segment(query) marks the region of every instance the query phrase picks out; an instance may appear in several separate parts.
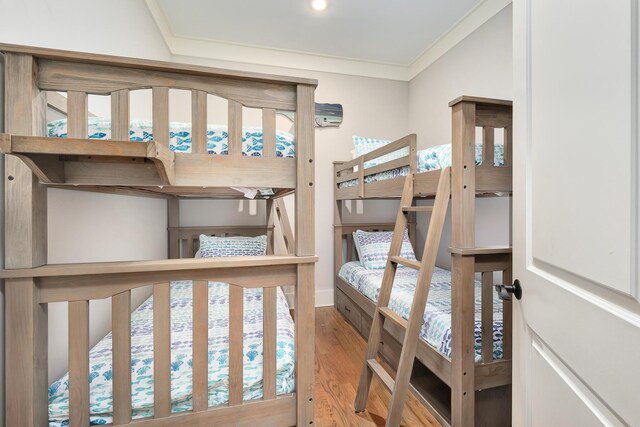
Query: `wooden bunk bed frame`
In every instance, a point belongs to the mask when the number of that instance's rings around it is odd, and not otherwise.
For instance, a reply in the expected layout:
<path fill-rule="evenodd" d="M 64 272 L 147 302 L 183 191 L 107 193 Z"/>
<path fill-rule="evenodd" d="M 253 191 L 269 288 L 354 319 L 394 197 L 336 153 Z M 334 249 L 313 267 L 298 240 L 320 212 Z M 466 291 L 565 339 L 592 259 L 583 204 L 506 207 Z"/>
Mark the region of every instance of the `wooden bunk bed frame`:
<path fill-rule="evenodd" d="M 508 101 L 464 96 L 452 101 L 453 127 L 451 178 L 452 244 L 450 251 L 452 258 L 452 359 L 448 358 L 421 339 L 419 343 L 410 387 L 416 396 L 443 425 L 459 427 L 488 426 L 507 426 L 511 424 L 512 316 L 511 301 L 503 301 L 503 359 L 493 360 L 493 273 L 502 272 L 504 284 L 512 281 L 511 247 L 476 247 L 475 232 L 475 198 L 499 193 L 510 194 L 512 190 L 512 102 Z M 334 234 L 335 306 L 364 337 L 368 338 L 376 305 L 337 275 L 344 261 L 356 260 L 351 234 L 356 230 L 374 231 L 393 230 L 395 224 L 349 224 L 342 221 L 343 201 L 354 199 L 399 199 L 402 193 L 405 176 L 367 183 L 364 178 L 369 175 L 405 166 L 414 173 L 417 167 L 416 136 L 410 135 L 350 161 L 334 163 L 334 193 L 335 197 Z M 386 321 L 381 354 L 395 369 L 399 360 L 404 330 L 390 322 Z M 482 361 L 475 363 L 474 273 L 482 273 Z M 414 174 L 414 196 L 428 198 L 435 196 L 441 169 Z M 494 166 L 494 137 L 496 128 L 504 129 L 504 166 Z M 410 155 L 365 169 L 363 163 L 407 147 Z M 483 150 L 483 164 L 476 165 L 475 143 L 477 127 L 482 128 Z M 415 248 L 415 212 L 409 224 L 410 238 Z M 346 187 L 339 184 L 356 179 L 357 185 Z"/>
<path fill-rule="evenodd" d="M 6 425 L 48 426 L 47 371 L 47 303 L 69 302 L 69 340 L 70 426 L 87 426 L 89 418 L 89 300 L 111 298 L 113 311 L 113 343 L 114 425 L 158 426 L 251 425 L 308 425 L 313 423 L 314 351 L 314 270 L 315 264 L 314 219 L 314 100 L 315 80 L 284 77 L 154 61 L 0 44 L 4 59 L 6 133 L 0 135 L 0 151 L 5 155 L 5 268 L 0 274 L 5 283 Z M 53 265 L 47 265 L 47 187 L 55 187 L 167 198 L 168 209 L 170 258 L 180 258 L 182 246 L 185 256 L 194 254 L 194 234 L 215 229 L 187 229 L 179 225 L 179 200 L 183 198 L 243 198 L 233 187 L 273 187 L 277 197 L 295 192 L 295 244 L 290 229 L 287 255 Z M 193 412 L 171 414 L 169 300 L 168 283 L 173 280 L 217 281 L 230 282 L 230 352 L 229 405 L 207 408 L 207 383 L 196 379 L 207 378 L 207 327 L 194 329 L 194 367 Z M 154 312 L 154 418 L 131 422 L 130 323 L 131 289 L 153 284 Z M 265 292 L 265 329 L 264 399 L 243 402 L 242 288 L 263 288 Z M 295 393 L 276 397 L 275 286 L 295 287 Z M 169 151 L 169 90 L 178 88 L 192 91 L 193 152 L 188 154 Z M 229 155 L 206 155 L 206 94 L 229 99 Z M 153 142 L 129 142 L 129 91 L 150 87 L 153 94 Z M 113 141 L 87 140 L 87 94 L 111 95 Z M 262 108 L 264 141 L 263 157 L 242 156 L 242 106 Z M 46 137 L 46 91 L 67 92 L 68 139 Z M 276 158 L 275 110 L 295 111 L 296 158 Z M 269 199 L 266 231 L 273 248 L 272 224 L 283 213 Z M 206 319 L 206 305 L 195 304 L 194 319 Z M 235 233 L 249 232 L 236 228 Z"/>

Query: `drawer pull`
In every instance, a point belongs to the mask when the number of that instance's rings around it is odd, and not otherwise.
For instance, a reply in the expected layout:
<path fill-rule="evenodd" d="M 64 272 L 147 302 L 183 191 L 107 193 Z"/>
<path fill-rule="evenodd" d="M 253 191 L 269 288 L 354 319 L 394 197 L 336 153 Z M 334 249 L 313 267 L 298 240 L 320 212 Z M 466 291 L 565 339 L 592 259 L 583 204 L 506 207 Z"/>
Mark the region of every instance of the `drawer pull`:
<path fill-rule="evenodd" d="M 345 304 L 344 309 L 348 312 L 350 312 L 350 310 L 348 306 L 346 305 Z"/>

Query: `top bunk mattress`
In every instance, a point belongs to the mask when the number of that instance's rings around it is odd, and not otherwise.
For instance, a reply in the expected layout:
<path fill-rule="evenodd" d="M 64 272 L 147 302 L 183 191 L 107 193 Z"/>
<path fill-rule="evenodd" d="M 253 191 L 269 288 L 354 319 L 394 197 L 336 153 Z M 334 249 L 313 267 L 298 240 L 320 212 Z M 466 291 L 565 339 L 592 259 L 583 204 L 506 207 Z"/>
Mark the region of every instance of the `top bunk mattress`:
<path fill-rule="evenodd" d="M 188 153 L 192 152 L 191 123 L 170 122 L 169 126 L 170 136 L 170 149 L 175 152 Z M 207 126 L 207 154 L 213 154 L 224 155 L 228 154 L 228 129 L 226 125 L 211 125 Z M 243 156 L 261 156 L 263 148 L 262 137 L 262 129 L 258 127 L 243 127 L 242 132 Z M 90 117 L 88 121 L 88 139 L 111 140 L 111 120 L 95 117 Z M 129 140 L 137 142 L 147 142 L 153 140 L 152 122 L 144 120 L 132 120 L 130 123 Z M 276 157 L 295 157 L 295 137 L 288 132 L 276 131 Z M 67 119 L 61 119 L 48 123 L 47 136 L 52 137 L 67 138 Z"/>
<path fill-rule="evenodd" d="M 451 272 L 435 266 L 420 335 L 423 340 L 450 359 L 452 351 L 451 335 L 452 331 L 451 321 Z M 339 276 L 360 293 L 375 303 L 378 298 L 385 269 L 367 269 L 359 262 L 348 262 L 340 268 Z M 396 272 L 394 284 L 389 307 L 406 320 L 409 316 L 419 272 L 411 268 L 399 266 Z M 493 306 L 493 359 L 501 359 L 503 354 L 503 339 L 502 302 L 494 291 Z M 475 362 L 481 362 L 482 340 L 481 303 L 482 286 L 479 281 L 475 281 Z"/>
<path fill-rule="evenodd" d="M 452 144 L 444 144 L 417 151 L 417 172 L 420 173 L 452 166 Z M 409 167 L 405 166 L 367 176 L 364 179 L 365 183 L 369 183 L 387 180 L 408 175 L 409 171 Z M 500 143 L 495 143 L 494 148 L 494 166 L 504 166 L 504 144 Z M 475 150 L 476 165 L 482 164 L 482 143 L 476 143 Z M 375 160 L 365 163 L 365 175 L 367 167 L 372 167 L 394 158 L 386 155 L 383 161 L 377 162 Z M 358 185 L 358 180 L 354 179 L 339 184 L 339 188 L 349 187 Z M 396 158 L 404 157 L 407 154 L 399 150 Z"/>

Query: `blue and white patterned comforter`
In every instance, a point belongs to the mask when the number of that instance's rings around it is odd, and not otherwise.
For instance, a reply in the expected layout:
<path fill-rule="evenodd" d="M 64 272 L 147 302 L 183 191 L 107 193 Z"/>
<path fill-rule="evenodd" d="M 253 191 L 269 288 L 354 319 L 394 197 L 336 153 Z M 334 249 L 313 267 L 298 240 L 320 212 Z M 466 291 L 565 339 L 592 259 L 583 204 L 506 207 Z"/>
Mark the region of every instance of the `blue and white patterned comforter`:
<path fill-rule="evenodd" d="M 445 144 L 417 151 L 417 171 L 418 173 L 445 168 L 451 166 L 452 144 Z M 405 166 L 367 176 L 364 178 L 365 183 L 371 183 L 395 178 L 408 175 L 409 171 L 409 167 Z M 495 143 L 494 148 L 494 166 L 504 166 L 504 144 Z M 482 143 L 476 143 L 476 165 L 482 164 Z M 355 179 L 339 184 L 339 187 L 349 187 L 358 185 L 358 180 Z M 375 162 L 370 166 L 375 166 L 380 164 L 380 162 Z"/>
<path fill-rule="evenodd" d="M 192 389 L 192 288 L 190 280 L 171 283 L 171 395 L 173 413 L 192 409 L 191 393 Z M 153 416 L 153 296 L 132 313 L 131 333 L 132 359 L 132 397 L 133 419 Z M 225 404 L 228 400 L 228 327 L 229 323 L 228 284 L 218 282 L 209 282 L 209 333 L 208 354 L 209 406 Z M 258 399 L 262 398 L 262 366 L 263 326 L 262 322 L 263 306 L 261 289 L 245 289 L 244 297 L 244 400 Z M 112 374 L 111 367 L 112 337 L 110 332 L 90 352 L 90 412 L 92 425 L 98 425 L 112 422 Z M 284 294 L 278 287 L 277 313 L 277 394 L 284 394 L 294 391 L 294 326 Z M 69 411 L 68 373 L 51 385 L 49 389 L 49 426 L 59 427 L 68 425 Z"/>
<path fill-rule="evenodd" d="M 426 342 L 449 358 L 451 358 L 451 272 L 437 267 L 434 270 L 421 332 L 421 336 Z M 367 269 L 358 262 L 348 262 L 342 266 L 339 272 L 339 276 L 362 294 L 371 300 L 377 302 L 383 276 L 385 269 Z M 396 273 L 394 285 L 389 305 L 392 310 L 408 320 L 418 275 L 418 271 L 407 267 L 399 267 Z M 501 359 L 503 354 L 502 345 L 502 302 L 494 292 L 493 353 L 494 359 Z M 475 359 L 478 363 L 481 359 L 482 324 L 481 319 L 481 282 L 475 281 Z"/>
<path fill-rule="evenodd" d="M 169 126 L 170 130 L 170 149 L 173 151 L 187 153 L 191 152 L 192 143 L 191 138 L 191 123 L 170 122 Z M 223 155 L 228 154 L 228 130 L 226 125 L 207 125 L 207 153 Z M 243 156 L 261 156 L 263 148 L 262 143 L 262 128 L 246 127 L 242 131 Z M 111 120 L 91 116 L 88 122 L 88 139 L 107 140 L 111 139 Z M 282 131 L 276 131 L 276 157 L 295 157 L 295 141 L 293 135 Z M 130 124 L 130 141 L 141 142 L 151 141 L 153 138 L 151 121 L 133 120 Z M 62 119 L 48 123 L 48 137 L 67 138 L 67 119 Z"/>

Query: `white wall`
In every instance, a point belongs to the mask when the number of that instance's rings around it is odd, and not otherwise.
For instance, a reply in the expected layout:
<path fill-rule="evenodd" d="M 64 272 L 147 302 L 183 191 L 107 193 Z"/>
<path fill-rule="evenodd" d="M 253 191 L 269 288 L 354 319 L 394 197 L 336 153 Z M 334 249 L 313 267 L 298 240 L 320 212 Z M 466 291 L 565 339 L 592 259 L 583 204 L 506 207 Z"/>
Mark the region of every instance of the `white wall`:
<path fill-rule="evenodd" d="M 397 139 L 407 134 L 409 125 L 409 84 L 405 82 L 318 72 L 207 60 L 189 57 L 174 57 L 174 61 L 261 72 L 314 78 L 319 81 L 315 96 L 317 102 L 339 103 L 343 105 L 345 119 L 339 128 L 316 128 L 315 172 L 316 204 L 316 252 L 320 258 L 316 268 L 316 305 L 333 305 L 333 195 L 332 182 L 333 160 L 351 160 L 352 136 L 357 135 L 391 139 Z M 370 221 L 393 221 L 396 213 L 396 203 L 387 201 L 372 201 L 366 203 L 363 210 L 361 204 L 353 203 L 352 213 L 346 212 L 345 221 L 355 222 Z M 217 219 L 237 221 L 255 221 L 255 219 L 238 216 L 236 204 L 224 212 L 220 211 Z M 194 217 L 193 211 L 203 202 L 191 201 L 181 203 L 182 222 Z M 287 197 L 287 209 L 293 222 L 294 202 Z M 213 202 L 220 206 L 226 202 Z"/>
<path fill-rule="evenodd" d="M 93 1 L 67 0 L 63 2 L 48 0 L 26 0 L 22 1 L 0 0 L 0 10 L 5 18 L 0 26 L 0 42 L 165 60 L 170 59 L 169 52 L 143 0 L 97 0 Z M 131 197 L 59 190 L 49 190 L 49 262 L 125 260 L 164 258 L 167 252 L 166 231 L 166 202 L 156 199 L 139 199 Z M 66 371 L 67 315 L 65 304 L 52 304 L 49 314 L 49 375 L 50 379 L 62 374 Z M 93 344 L 110 330 L 110 303 L 100 301 L 91 304 L 91 339 Z M 137 303 L 144 295 L 140 292 L 136 294 Z M 4 421 L 4 415 L 0 412 L 0 419 Z M 5 387 L 0 387 L 1 394 Z"/>
<path fill-rule="evenodd" d="M 451 143 L 451 109 L 447 106 L 450 101 L 462 95 L 468 95 L 494 98 L 513 99 L 512 80 L 512 7 L 510 5 L 503 10 L 413 79 L 409 83 L 409 129 L 418 134 L 418 148 L 424 148 L 436 145 Z M 476 221 L 476 239 L 478 245 L 496 245 L 509 243 L 509 211 L 510 197 L 476 199 L 477 214 Z M 450 255 L 447 250 L 451 241 L 451 225 L 449 213 L 438 254 L 437 264 L 447 269 L 450 265 Z M 423 241 L 426 233 L 426 219 L 418 216 L 418 242 Z"/>

